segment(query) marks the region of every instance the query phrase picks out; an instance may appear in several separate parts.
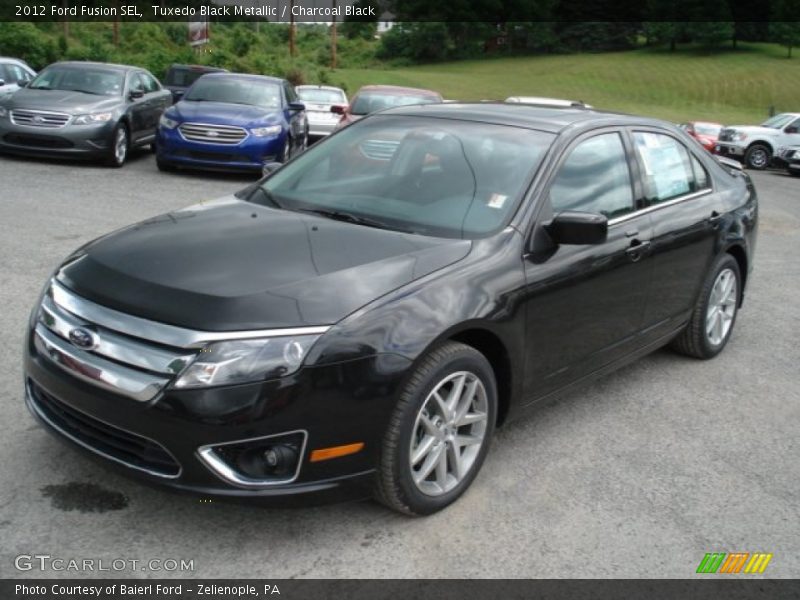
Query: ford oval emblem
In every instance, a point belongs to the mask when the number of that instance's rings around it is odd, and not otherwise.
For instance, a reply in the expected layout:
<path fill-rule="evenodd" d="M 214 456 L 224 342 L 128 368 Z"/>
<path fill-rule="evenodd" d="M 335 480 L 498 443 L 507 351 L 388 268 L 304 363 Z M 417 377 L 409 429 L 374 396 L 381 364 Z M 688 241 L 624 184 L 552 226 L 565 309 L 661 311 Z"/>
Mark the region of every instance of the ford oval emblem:
<path fill-rule="evenodd" d="M 95 335 L 91 332 L 83 328 L 75 328 L 70 330 L 68 336 L 72 344 L 79 348 L 86 350 L 91 350 L 96 346 L 97 342 Z"/>

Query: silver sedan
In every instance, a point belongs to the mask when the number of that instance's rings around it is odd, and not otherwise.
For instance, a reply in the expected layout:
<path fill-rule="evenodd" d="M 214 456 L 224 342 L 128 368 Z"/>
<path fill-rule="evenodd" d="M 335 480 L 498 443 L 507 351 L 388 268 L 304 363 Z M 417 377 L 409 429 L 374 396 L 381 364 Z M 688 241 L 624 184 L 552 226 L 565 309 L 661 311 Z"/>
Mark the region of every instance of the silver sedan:
<path fill-rule="evenodd" d="M 330 86 L 314 85 L 302 85 L 295 88 L 298 95 L 305 105 L 309 126 L 309 135 L 313 137 L 323 137 L 332 133 L 341 116 L 330 111 L 332 105 L 346 106 L 348 102 L 347 96 L 342 89 Z"/>

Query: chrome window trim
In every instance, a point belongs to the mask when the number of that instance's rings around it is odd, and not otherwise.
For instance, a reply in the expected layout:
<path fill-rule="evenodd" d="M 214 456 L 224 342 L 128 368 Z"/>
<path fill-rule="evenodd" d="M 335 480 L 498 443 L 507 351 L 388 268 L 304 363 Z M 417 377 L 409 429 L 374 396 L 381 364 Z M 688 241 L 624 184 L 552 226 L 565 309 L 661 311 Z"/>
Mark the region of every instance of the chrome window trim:
<path fill-rule="evenodd" d="M 166 350 L 125 337 L 113 332 L 105 330 L 97 333 L 97 345 L 91 349 L 93 353 L 136 367 L 166 375 L 175 375 L 184 369 L 196 356 L 194 352 L 182 354 Z M 40 321 L 51 331 L 68 341 L 70 331 L 76 328 L 84 328 L 94 332 L 94 324 L 81 321 L 57 307 L 49 296 L 45 295 L 42 300 Z"/>
<path fill-rule="evenodd" d="M 127 314 L 92 302 L 73 293 L 55 279 L 51 281 L 50 293 L 55 303 L 65 310 L 79 317 L 108 329 L 168 346 L 183 348 L 202 348 L 209 342 L 306 335 L 321 335 L 330 329 L 330 325 L 320 326 L 297 327 L 274 329 L 226 331 L 222 332 L 199 331 L 162 323 Z"/>
<path fill-rule="evenodd" d="M 30 384 L 26 381 L 25 390 L 26 388 L 25 398 L 27 406 L 34 416 L 59 433 L 71 441 L 101 457 L 105 458 L 127 467 L 155 476 L 166 479 L 176 479 L 180 477 L 183 471 L 182 465 L 169 450 L 155 440 L 142 435 L 103 421 L 92 415 L 86 415 L 96 420 L 121 431 L 135 435 L 156 444 L 164 450 L 167 454 L 173 458 L 178 466 L 178 472 L 173 475 L 163 473 L 135 465 L 119 458 L 108 454 L 89 444 L 77 438 L 57 425 L 41 411 L 33 399 L 30 388 Z"/>
<path fill-rule="evenodd" d="M 218 477 L 229 484 L 248 489 L 262 489 L 277 485 L 282 485 L 294 482 L 299 476 L 305 456 L 305 452 L 308 439 L 308 434 L 307 430 L 300 429 L 263 436 L 201 446 L 197 450 L 197 455 L 203 464 Z M 222 446 L 251 443 L 278 437 L 282 437 L 299 433 L 303 435 L 303 440 L 298 457 L 297 467 L 293 475 L 289 478 L 278 480 L 259 480 L 243 476 L 238 473 L 216 454 L 214 448 Z"/>
<path fill-rule="evenodd" d="M 609 227 L 649 213 L 654 212 L 660 209 L 698 198 L 712 193 L 714 189 L 709 187 L 699 191 L 680 196 L 664 202 L 654 204 L 610 220 L 608 222 Z"/>
<path fill-rule="evenodd" d="M 43 323 L 37 323 L 34 332 L 34 344 L 38 352 L 49 359 L 60 368 L 76 378 L 116 394 L 123 395 L 140 402 L 148 402 L 157 396 L 168 382 L 169 378 L 152 375 L 123 366 L 81 350 L 54 334 Z"/>

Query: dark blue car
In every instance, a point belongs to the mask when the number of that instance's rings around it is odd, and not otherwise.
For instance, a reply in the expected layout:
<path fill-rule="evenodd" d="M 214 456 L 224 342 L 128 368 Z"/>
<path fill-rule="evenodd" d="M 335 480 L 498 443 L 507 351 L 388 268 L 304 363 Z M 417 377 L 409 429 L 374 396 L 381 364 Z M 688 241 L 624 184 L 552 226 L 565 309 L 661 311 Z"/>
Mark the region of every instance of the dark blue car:
<path fill-rule="evenodd" d="M 164 171 L 177 166 L 212 169 L 261 171 L 264 164 L 271 162 L 283 162 L 307 148 L 308 126 L 304 105 L 298 101 L 293 86 L 286 80 L 265 76 L 223 73 L 206 74 L 196 81 L 180 101 L 164 112 L 160 121 L 156 143 L 158 168 Z"/>

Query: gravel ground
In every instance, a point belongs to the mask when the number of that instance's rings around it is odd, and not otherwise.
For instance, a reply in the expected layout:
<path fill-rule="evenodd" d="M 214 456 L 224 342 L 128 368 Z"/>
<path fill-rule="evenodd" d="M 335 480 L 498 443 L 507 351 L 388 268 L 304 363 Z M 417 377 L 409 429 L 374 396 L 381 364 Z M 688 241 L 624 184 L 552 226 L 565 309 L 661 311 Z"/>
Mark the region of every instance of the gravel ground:
<path fill-rule="evenodd" d="M 411 519 L 395 515 L 371 501 L 288 511 L 200 501 L 138 484 L 63 446 L 36 424 L 23 405 L 20 357 L 27 315 L 48 273 L 71 249 L 109 230 L 182 206 L 235 191 L 253 179 L 205 174 L 161 174 L 150 154 L 139 154 L 121 171 L 85 164 L 0 157 L 0 221 L 3 225 L 0 300 L 0 365 L 0 405 L 3 415 L 0 439 L 0 577 L 79 576 L 73 572 L 14 569 L 14 556 L 40 553 L 66 559 L 192 559 L 194 571 L 122 571 L 121 576 L 246 577 L 691 577 L 706 551 L 763 551 L 775 554 L 765 576 L 796 577 L 800 571 L 800 370 L 800 308 L 800 181 L 777 171 L 753 174 L 761 197 L 761 227 L 755 267 L 744 308 L 728 349 L 714 361 L 699 362 L 661 351 L 504 427 L 498 434 L 484 468 L 472 488 L 456 505 L 428 519 Z"/>

